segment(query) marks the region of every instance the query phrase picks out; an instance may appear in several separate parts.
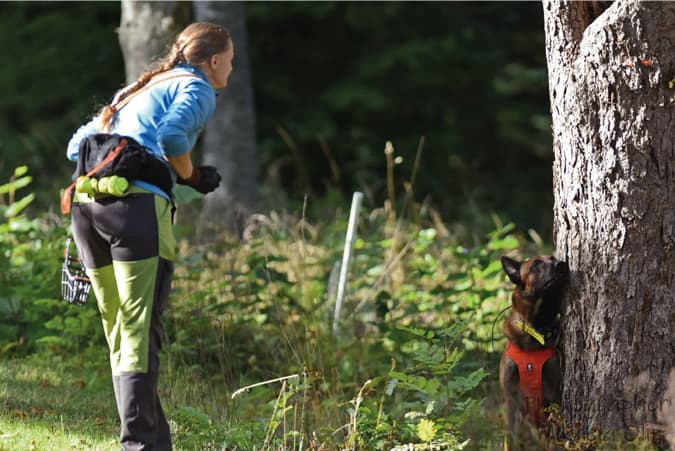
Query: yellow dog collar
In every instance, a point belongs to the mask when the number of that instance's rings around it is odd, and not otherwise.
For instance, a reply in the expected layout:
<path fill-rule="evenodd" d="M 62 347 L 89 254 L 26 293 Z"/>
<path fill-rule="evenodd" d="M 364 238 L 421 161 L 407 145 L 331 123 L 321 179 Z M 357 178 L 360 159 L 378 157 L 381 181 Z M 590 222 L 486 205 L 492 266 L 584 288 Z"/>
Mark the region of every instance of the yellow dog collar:
<path fill-rule="evenodd" d="M 542 345 L 546 344 L 544 336 L 528 323 L 521 320 L 517 320 L 513 322 L 518 327 L 524 332 L 532 337 Z"/>

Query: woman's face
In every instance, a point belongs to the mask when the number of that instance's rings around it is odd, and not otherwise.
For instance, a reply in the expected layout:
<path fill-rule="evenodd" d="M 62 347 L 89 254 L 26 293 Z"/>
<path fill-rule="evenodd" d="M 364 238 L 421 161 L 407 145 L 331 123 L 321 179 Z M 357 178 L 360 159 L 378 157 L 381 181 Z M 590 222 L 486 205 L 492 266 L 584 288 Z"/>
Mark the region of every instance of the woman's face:
<path fill-rule="evenodd" d="M 227 87 L 228 80 L 233 68 L 232 64 L 234 56 L 234 46 L 231 41 L 228 50 L 217 54 L 212 55 L 208 62 L 207 69 L 205 72 L 208 80 L 215 89 L 221 89 Z"/>

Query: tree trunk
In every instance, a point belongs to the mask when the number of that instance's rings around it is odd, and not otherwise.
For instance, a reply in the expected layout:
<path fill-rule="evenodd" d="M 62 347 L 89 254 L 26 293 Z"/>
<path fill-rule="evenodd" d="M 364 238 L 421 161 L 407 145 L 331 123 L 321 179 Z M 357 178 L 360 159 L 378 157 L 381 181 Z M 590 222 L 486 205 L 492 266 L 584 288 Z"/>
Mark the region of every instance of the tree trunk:
<path fill-rule="evenodd" d="M 156 59 L 166 54 L 174 38 L 189 22 L 191 14 L 190 2 L 170 1 L 141 1 L 121 0 L 121 24 L 119 30 L 119 39 L 125 63 L 126 83 L 132 83 Z"/>
<path fill-rule="evenodd" d="M 255 207 L 257 200 L 257 170 L 254 99 L 248 53 L 245 7 L 239 2 L 194 1 L 195 20 L 212 22 L 221 24 L 230 30 L 234 43 L 235 56 L 234 68 L 226 89 L 220 93 L 215 114 L 211 122 L 207 125 L 203 138 L 203 163 L 217 167 L 223 179 L 221 186 L 214 192 L 205 197 L 197 233 L 202 240 L 215 236 L 215 232 L 226 229 L 241 236 L 246 220 Z"/>
<path fill-rule="evenodd" d="M 675 115 L 674 111 L 675 55 L 675 3 L 618 1 L 602 12 L 595 2 L 563 2 L 544 0 L 547 57 L 554 140 L 554 224 L 557 256 L 569 263 L 572 275 L 563 314 L 564 386 L 562 408 L 569 422 L 583 424 L 583 429 L 622 430 L 629 434 L 660 429 L 673 402 L 665 393 L 675 361 L 675 209 Z"/>

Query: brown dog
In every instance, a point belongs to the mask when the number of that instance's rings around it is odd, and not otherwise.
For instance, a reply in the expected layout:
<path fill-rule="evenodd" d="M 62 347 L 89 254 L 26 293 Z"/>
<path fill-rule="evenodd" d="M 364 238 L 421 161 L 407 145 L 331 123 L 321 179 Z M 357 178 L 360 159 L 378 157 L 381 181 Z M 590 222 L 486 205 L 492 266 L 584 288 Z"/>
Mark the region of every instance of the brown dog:
<path fill-rule="evenodd" d="M 559 329 L 559 316 L 562 292 L 569 273 L 567 264 L 552 257 L 538 256 L 524 262 L 519 262 L 507 257 L 501 259 L 503 269 L 515 286 L 512 298 L 512 314 L 505 320 L 504 333 L 508 340 L 507 347 L 500 364 L 500 384 L 506 400 L 506 417 L 509 434 L 505 446 L 507 450 L 523 446 L 521 440 L 531 429 L 527 424 L 537 427 L 543 422 L 543 408 L 553 403 L 560 404 L 561 394 L 561 373 L 559 359 L 555 348 Z"/>

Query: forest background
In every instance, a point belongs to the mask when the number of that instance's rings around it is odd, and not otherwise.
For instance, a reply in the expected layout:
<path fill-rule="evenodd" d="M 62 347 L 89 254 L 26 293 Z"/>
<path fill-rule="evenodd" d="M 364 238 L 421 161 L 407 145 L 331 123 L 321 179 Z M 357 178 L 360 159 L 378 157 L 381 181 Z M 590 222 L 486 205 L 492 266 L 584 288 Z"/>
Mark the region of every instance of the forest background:
<path fill-rule="evenodd" d="M 411 174 L 420 137 L 426 137 L 415 189 L 421 199 L 427 197 L 447 221 L 485 226 L 485 212 L 497 212 L 524 229 L 531 228 L 550 238 L 552 217 L 551 165 L 552 157 L 541 4 L 527 3 L 468 3 L 434 4 L 382 3 L 366 4 L 336 3 L 247 4 L 246 11 L 257 121 L 259 185 L 263 193 L 285 193 L 284 198 L 262 196 L 276 206 L 281 199 L 296 207 L 307 193 L 310 207 L 321 199 L 330 199 L 336 208 L 356 190 L 365 192 L 370 206 L 381 205 L 386 196 L 386 163 L 383 153 L 385 141 L 390 140 L 403 160 L 396 173 Z M 53 207 L 73 165 L 64 159 L 64 147 L 72 132 L 124 84 L 124 64 L 115 29 L 120 25 L 119 3 L 29 3 L 0 4 L 3 43 L 0 112 L 0 178 L 5 181 L 17 165 L 28 165 L 35 179 L 36 209 Z M 295 144 L 292 150 L 281 134 L 287 134 Z"/>
<path fill-rule="evenodd" d="M 500 255 L 527 256 L 552 250 L 552 156 L 542 9 L 540 3 L 267 3 L 245 3 L 256 113 L 261 225 L 243 242 L 225 235 L 206 246 L 196 243 L 190 227 L 179 227 L 180 251 L 167 327 L 162 384 L 177 449 L 388 449 L 413 443 L 419 449 L 499 449 L 502 444 L 497 364 L 504 342 L 496 322 L 509 301 L 509 287 L 499 265 Z M 94 303 L 75 309 L 59 299 L 59 272 L 69 220 L 57 214 L 60 190 L 69 182 L 73 165 L 65 160 L 65 145 L 73 131 L 124 84 L 124 64 L 116 30 L 120 22 L 119 2 L 76 3 L 0 3 L 0 63 L 0 181 L 0 207 L 5 218 L 0 223 L 0 389 L 0 449 L 116 449 L 116 425 L 103 340 Z M 332 335 L 332 313 L 350 199 L 353 191 L 365 192 L 341 333 Z M 241 392 L 236 389 L 280 377 L 289 377 Z M 388 140 L 395 148 L 390 160 L 383 151 Z M 198 208 L 198 200 L 182 208 Z"/>

